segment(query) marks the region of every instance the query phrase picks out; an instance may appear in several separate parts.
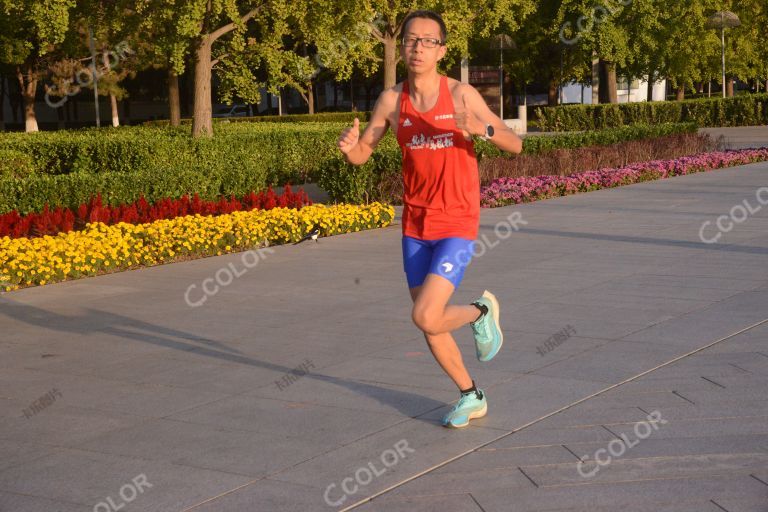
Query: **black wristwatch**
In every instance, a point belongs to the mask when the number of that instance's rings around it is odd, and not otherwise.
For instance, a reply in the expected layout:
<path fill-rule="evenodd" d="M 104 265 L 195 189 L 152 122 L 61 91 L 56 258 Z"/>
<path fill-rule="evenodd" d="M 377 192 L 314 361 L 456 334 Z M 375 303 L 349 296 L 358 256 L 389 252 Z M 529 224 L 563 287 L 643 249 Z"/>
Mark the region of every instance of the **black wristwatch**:
<path fill-rule="evenodd" d="M 490 124 L 486 124 L 485 129 L 485 135 L 480 137 L 483 140 L 487 140 L 493 137 L 493 136 L 495 132 L 494 127 Z"/>

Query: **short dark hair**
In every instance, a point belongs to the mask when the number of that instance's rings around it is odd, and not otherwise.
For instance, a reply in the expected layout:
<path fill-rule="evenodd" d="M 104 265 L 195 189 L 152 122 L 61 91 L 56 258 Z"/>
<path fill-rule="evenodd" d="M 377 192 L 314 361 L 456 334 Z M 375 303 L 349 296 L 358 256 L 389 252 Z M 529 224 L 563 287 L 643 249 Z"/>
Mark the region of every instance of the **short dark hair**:
<path fill-rule="evenodd" d="M 439 13 L 429 10 L 417 10 L 409 13 L 403 21 L 401 33 L 405 34 L 409 22 L 415 18 L 423 18 L 430 19 L 438 23 L 441 33 L 441 39 L 444 44 L 447 38 L 447 31 L 445 23 Z"/>

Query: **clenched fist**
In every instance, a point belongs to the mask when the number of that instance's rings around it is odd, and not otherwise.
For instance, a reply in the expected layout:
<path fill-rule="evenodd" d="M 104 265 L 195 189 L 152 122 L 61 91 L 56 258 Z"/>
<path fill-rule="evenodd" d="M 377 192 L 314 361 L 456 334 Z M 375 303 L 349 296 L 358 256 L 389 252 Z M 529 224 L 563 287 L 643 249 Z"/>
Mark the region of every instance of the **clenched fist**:
<path fill-rule="evenodd" d="M 358 141 L 360 136 L 359 123 L 359 119 L 355 117 L 352 127 L 345 128 L 340 135 L 337 143 L 341 152 L 346 155 L 354 148 Z"/>
<path fill-rule="evenodd" d="M 465 96 L 462 94 L 462 100 L 463 108 L 460 110 L 456 110 L 454 114 L 454 118 L 457 128 L 467 132 L 471 135 L 481 135 L 485 134 L 485 125 L 468 109 Z"/>

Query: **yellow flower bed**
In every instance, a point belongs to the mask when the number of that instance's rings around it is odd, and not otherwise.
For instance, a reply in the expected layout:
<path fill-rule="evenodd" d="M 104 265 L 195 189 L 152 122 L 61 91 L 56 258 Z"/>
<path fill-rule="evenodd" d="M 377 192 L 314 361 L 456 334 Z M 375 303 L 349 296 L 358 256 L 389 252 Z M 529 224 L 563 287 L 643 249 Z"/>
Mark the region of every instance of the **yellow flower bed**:
<path fill-rule="evenodd" d="M 235 252 L 266 245 L 274 245 L 297 241 L 315 225 L 320 227 L 321 235 L 325 236 L 387 226 L 394 220 L 394 210 L 392 206 L 373 203 L 369 205 L 311 205 L 299 209 L 279 208 L 238 212 L 216 216 L 195 215 L 137 225 L 122 223 L 110 226 L 100 223 L 88 224 L 84 230 L 37 238 L 0 238 L 0 288 L 8 291 L 31 285 L 39 285 L 119 270 L 168 262 L 181 258 L 198 257 Z"/>

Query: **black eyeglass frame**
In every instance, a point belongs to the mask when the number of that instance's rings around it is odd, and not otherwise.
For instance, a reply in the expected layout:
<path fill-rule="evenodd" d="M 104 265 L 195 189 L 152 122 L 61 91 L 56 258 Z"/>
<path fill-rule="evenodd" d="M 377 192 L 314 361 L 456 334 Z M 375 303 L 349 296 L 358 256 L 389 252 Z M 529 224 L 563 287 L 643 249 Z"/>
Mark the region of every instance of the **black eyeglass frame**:
<path fill-rule="evenodd" d="M 402 46 L 415 48 L 420 41 L 423 47 L 431 49 L 436 48 L 440 46 L 444 46 L 446 43 L 446 41 L 435 38 L 428 37 L 424 38 L 420 37 L 402 37 L 401 42 Z M 435 41 L 435 46 L 427 46 L 424 41 Z M 410 39 L 414 40 L 412 45 L 406 45 L 406 39 Z"/>

